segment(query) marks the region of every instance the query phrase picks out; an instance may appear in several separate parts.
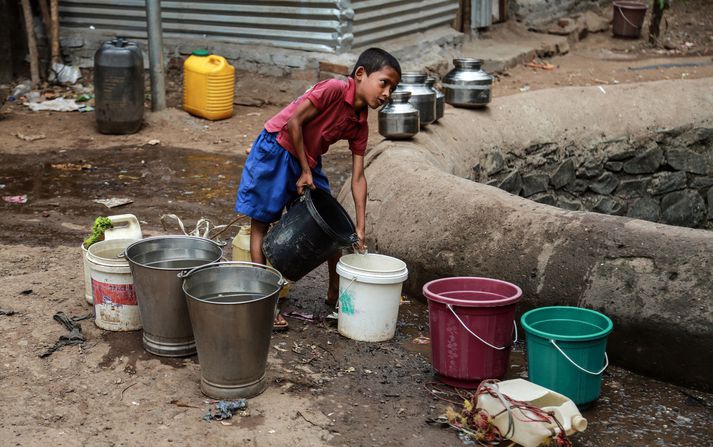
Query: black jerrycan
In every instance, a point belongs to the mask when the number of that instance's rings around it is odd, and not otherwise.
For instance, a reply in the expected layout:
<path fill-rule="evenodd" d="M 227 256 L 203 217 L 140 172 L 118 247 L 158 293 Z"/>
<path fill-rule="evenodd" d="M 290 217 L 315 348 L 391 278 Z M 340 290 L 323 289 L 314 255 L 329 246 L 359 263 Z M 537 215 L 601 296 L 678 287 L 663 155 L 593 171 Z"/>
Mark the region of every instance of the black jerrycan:
<path fill-rule="evenodd" d="M 98 131 L 104 134 L 129 134 L 137 132 L 140 128 L 143 120 L 144 106 L 144 74 L 143 53 L 136 43 L 118 37 L 112 40 L 104 42 L 94 55 L 95 113 Z"/>

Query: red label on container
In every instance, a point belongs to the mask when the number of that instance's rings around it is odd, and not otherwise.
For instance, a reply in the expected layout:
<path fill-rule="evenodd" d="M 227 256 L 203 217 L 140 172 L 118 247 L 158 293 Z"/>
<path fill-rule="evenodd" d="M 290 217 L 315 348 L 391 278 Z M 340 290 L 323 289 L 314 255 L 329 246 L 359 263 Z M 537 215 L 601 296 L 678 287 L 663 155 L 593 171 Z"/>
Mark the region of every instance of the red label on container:
<path fill-rule="evenodd" d="M 94 301 L 95 304 L 126 305 L 137 305 L 137 300 L 133 284 L 120 284 L 102 283 L 92 279 L 92 285 Z"/>

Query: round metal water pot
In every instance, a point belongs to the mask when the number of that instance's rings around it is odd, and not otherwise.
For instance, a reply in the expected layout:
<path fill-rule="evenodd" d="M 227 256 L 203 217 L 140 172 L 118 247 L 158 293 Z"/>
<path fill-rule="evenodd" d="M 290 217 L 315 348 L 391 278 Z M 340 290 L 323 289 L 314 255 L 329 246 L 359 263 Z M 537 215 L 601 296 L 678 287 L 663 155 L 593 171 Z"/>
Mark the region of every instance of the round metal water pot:
<path fill-rule="evenodd" d="M 399 91 L 406 91 L 412 93 L 409 101 L 419 112 L 420 127 L 424 127 L 433 122 L 436 118 L 436 95 L 434 91 L 426 85 L 427 75 L 416 72 L 404 72 L 401 77 L 401 81 L 396 90 Z"/>
<path fill-rule="evenodd" d="M 201 373 L 201 391 L 207 396 L 218 399 L 250 398 L 260 394 L 266 387 L 265 372 L 278 295 L 285 282 L 281 274 L 273 268 L 259 264 L 244 262 L 218 262 L 180 273 L 196 344 Z"/>
<path fill-rule="evenodd" d="M 176 275 L 182 271 L 219 261 L 223 254 L 221 244 L 199 237 L 179 235 L 153 237 L 139 240 L 128 246 L 124 252 L 132 274 L 143 327 L 143 344 L 146 351 L 152 354 L 164 357 L 175 357 L 192 355 L 196 353 L 195 341 L 182 288 L 182 282 Z"/>
<path fill-rule="evenodd" d="M 436 94 L 436 116 L 434 122 L 437 122 L 440 118 L 444 116 L 445 94 L 435 87 L 435 83 L 436 79 L 429 76 L 426 81 L 426 85 L 432 89 Z"/>
<path fill-rule="evenodd" d="M 445 75 L 442 82 L 445 92 L 445 102 L 457 107 L 482 107 L 486 105 L 490 102 L 493 78 L 481 69 L 482 60 L 478 59 L 464 58 L 457 58 L 453 60 L 455 68 Z"/>
<path fill-rule="evenodd" d="M 396 91 L 392 93 L 390 102 L 385 105 L 379 112 L 379 133 L 386 138 L 391 139 L 406 139 L 411 137 L 418 133 L 419 129 L 419 111 L 408 101 L 411 97 L 411 93 L 407 91 Z"/>

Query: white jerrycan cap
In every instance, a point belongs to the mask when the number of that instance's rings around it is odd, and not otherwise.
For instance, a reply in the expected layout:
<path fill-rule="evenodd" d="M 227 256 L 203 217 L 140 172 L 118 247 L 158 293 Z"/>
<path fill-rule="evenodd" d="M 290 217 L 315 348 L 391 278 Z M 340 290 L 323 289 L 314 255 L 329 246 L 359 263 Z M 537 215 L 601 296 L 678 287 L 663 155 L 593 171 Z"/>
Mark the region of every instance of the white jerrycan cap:
<path fill-rule="evenodd" d="M 106 230 L 104 234 L 104 240 L 119 239 L 128 239 L 137 240 L 142 239 L 142 231 L 138 220 L 134 214 L 124 214 L 122 215 L 107 216 L 112 223 L 113 227 Z"/>

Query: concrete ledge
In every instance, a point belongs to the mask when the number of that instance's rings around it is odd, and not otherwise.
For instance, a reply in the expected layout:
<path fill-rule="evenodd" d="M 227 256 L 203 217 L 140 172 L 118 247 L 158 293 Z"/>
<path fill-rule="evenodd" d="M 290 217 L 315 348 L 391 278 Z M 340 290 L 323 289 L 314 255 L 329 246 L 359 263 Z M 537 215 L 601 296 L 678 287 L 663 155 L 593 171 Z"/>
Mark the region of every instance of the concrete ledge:
<path fill-rule="evenodd" d="M 367 175 L 369 186 L 367 233 L 372 250 L 396 256 L 408 264 L 410 273 L 406 288 L 414 297 L 420 297 L 422 284 L 434 278 L 459 275 L 486 276 L 510 281 L 522 287 L 526 298 L 519 310 L 554 304 L 581 306 L 600 310 L 616 322 L 608 349 L 613 363 L 662 379 L 711 390 L 710 367 L 713 362 L 713 287 L 713 233 L 591 213 L 566 211 L 513 196 L 503 191 L 467 180 L 468 172 L 492 147 L 518 154 L 531 144 L 566 139 L 591 141 L 646 133 L 661 127 L 713 127 L 713 80 L 671 81 L 611 87 L 604 94 L 596 87 L 547 90 L 498 98 L 484 112 L 449 108 L 440 125 L 432 125 L 412 142 L 381 142 L 369 153 Z M 354 212 L 348 185 L 340 192 L 341 203 Z"/>

